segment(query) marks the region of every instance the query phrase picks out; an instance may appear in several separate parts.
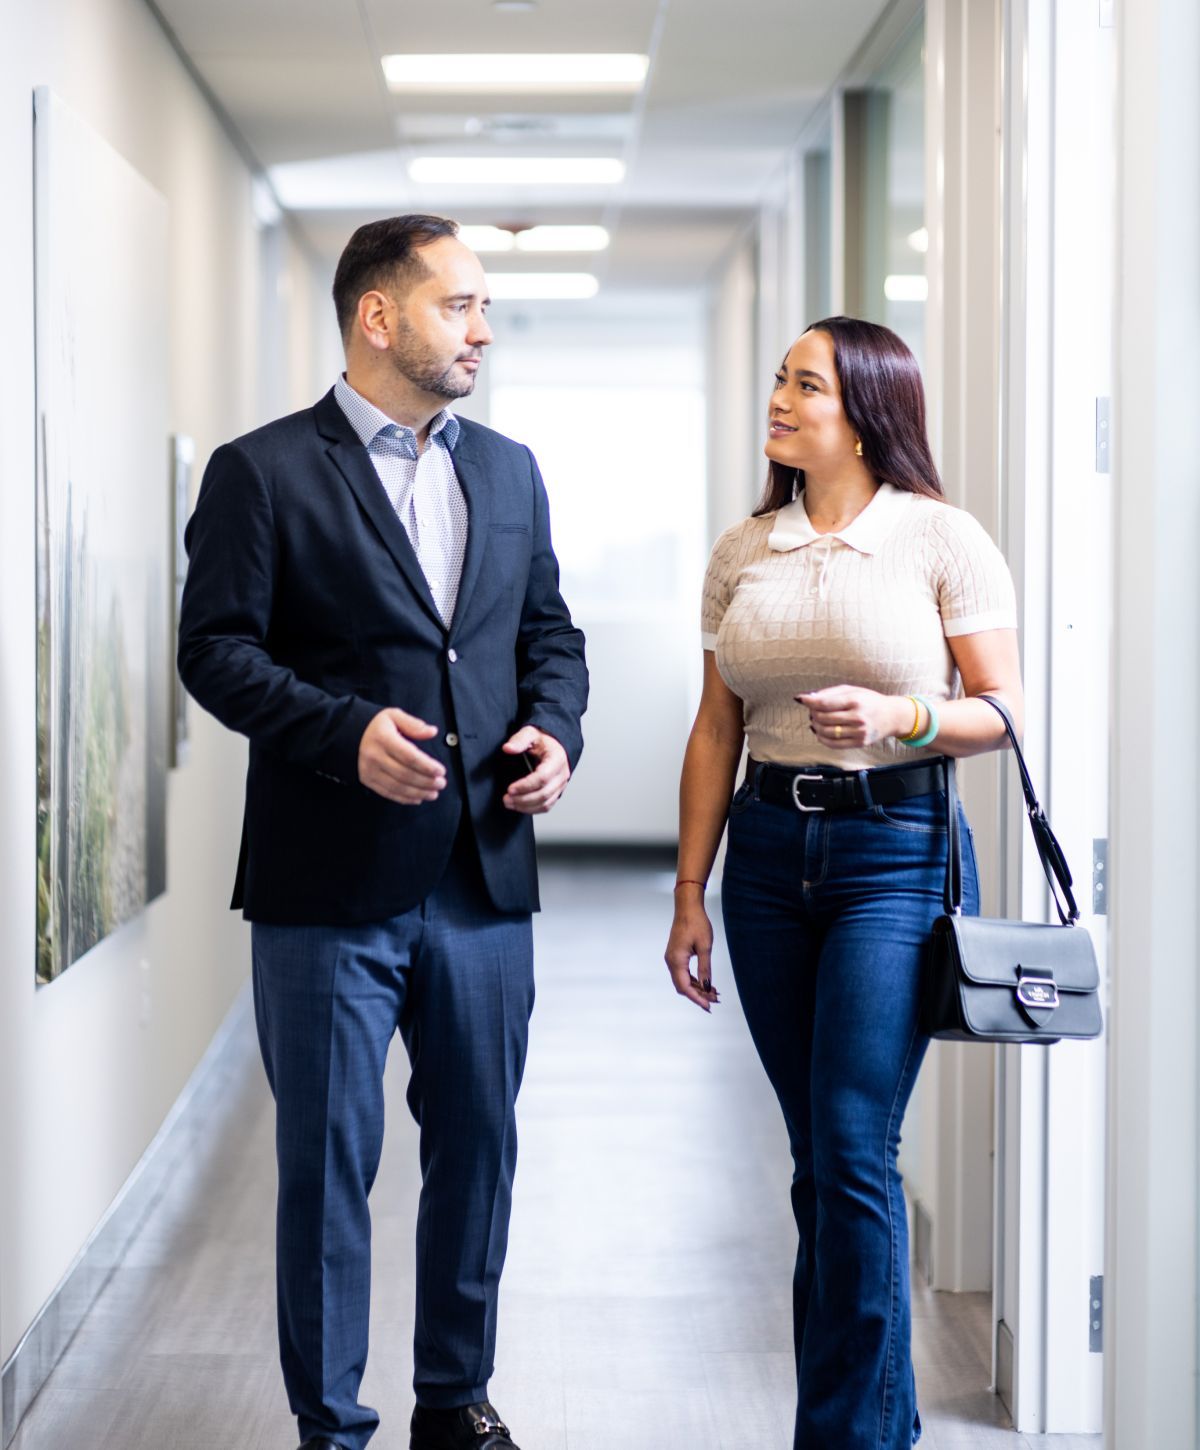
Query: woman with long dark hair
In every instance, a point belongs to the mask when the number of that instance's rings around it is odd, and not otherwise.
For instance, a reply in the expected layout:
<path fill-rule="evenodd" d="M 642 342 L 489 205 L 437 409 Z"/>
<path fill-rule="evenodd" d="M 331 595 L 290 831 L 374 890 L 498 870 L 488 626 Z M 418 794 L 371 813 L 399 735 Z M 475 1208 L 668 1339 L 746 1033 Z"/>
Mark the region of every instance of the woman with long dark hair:
<path fill-rule="evenodd" d="M 794 343 L 783 362 L 769 407 L 769 483 L 756 513 L 723 534 L 713 550 L 703 594 L 704 688 L 682 771 L 678 882 L 666 960 L 678 992 L 707 1011 L 717 1002 L 704 891 L 727 818 L 729 836 L 722 891 L 725 932 L 737 988 L 756 1048 L 782 1106 L 795 1163 L 791 1199 L 799 1235 L 793 1283 L 798 1398 L 794 1450 L 906 1450 L 921 1432 L 911 1364 L 907 1224 L 897 1160 L 900 1124 L 927 1044 L 917 1020 L 922 965 L 932 922 L 941 911 L 947 839 L 941 759 L 998 749 L 1006 738 L 998 715 L 975 695 L 992 693 L 1023 717 L 1014 589 L 1004 560 L 980 523 L 946 502 L 927 442 L 922 384 L 915 360 L 901 339 L 884 327 L 840 316 L 815 323 Z M 965 909 L 979 911 L 974 855 L 964 828 Z M 745 779 L 733 792 L 743 744 L 750 749 Z"/>

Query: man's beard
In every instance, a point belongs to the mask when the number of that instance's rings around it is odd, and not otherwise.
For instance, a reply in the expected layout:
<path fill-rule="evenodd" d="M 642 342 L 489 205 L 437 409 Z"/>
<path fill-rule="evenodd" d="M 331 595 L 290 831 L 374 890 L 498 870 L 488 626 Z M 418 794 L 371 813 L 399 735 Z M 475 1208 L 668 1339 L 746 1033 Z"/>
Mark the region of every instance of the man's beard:
<path fill-rule="evenodd" d="M 415 386 L 432 395 L 451 400 L 470 395 L 474 391 L 475 377 L 469 372 L 455 377 L 454 368 L 458 358 L 446 368 L 431 347 L 419 338 L 410 324 L 403 323 L 392 356 L 393 365 L 398 373 Z M 468 356 L 477 357 L 479 353 L 469 353 Z"/>

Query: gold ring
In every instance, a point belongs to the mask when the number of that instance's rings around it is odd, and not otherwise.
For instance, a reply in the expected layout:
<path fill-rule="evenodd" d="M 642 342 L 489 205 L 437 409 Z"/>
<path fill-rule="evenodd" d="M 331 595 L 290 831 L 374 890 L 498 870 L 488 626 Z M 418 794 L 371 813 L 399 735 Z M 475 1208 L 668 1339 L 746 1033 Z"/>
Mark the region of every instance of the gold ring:
<path fill-rule="evenodd" d="M 840 739 L 842 732 L 842 727 L 840 724 L 836 724 L 834 728 L 834 737 Z"/>

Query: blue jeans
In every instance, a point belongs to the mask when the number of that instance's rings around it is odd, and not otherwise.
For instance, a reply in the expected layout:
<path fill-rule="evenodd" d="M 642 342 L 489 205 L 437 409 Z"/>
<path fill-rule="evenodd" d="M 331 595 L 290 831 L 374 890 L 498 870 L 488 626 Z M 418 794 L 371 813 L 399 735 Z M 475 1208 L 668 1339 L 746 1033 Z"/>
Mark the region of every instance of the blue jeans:
<path fill-rule="evenodd" d="M 921 972 L 933 920 L 941 913 L 946 853 L 945 798 L 941 791 L 893 805 L 845 813 L 806 813 L 756 799 L 744 784 L 731 803 L 722 901 L 726 934 L 736 984 L 753 1040 L 784 1112 L 794 1163 L 792 1204 L 799 1235 L 793 1298 L 798 1397 L 794 1450 L 906 1450 L 921 1434 L 911 1362 L 907 1221 L 897 1161 L 900 1125 L 928 1041 L 917 1026 Z M 978 890 L 973 845 L 963 817 L 964 911 L 978 913 Z"/>
<path fill-rule="evenodd" d="M 441 1409 L 483 1400 L 493 1368 L 499 1279 L 505 1255 L 517 1143 L 514 1106 L 523 1071 L 534 992 L 531 917 L 500 914 L 491 906 L 470 839 L 464 832 L 443 880 L 421 905 L 390 920 L 362 926 L 253 926 L 253 980 L 259 1040 L 276 1107 L 278 1320 L 283 1376 L 302 1439 L 327 1437 L 349 1450 L 362 1450 L 378 1425 L 378 1414 L 357 1399 L 368 1352 L 372 1232 L 367 1200 L 379 1165 L 384 1129 L 383 1073 L 390 1041 L 399 1030 L 411 1062 L 408 1103 L 420 1127 L 421 1194 L 418 1215 L 414 1386 L 419 1404 Z"/>

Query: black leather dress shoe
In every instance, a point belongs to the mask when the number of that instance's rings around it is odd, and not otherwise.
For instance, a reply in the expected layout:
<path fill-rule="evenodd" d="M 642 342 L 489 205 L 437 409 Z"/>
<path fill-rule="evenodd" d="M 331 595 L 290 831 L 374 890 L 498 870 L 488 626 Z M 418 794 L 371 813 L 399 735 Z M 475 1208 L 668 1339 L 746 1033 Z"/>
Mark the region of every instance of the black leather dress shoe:
<path fill-rule="evenodd" d="M 485 1401 L 459 1408 L 440 1410 L 417 1406 L 414 1410 L 411 1423 L 410 1450 L 519 1450 L 506 1427 L 490 1402 Z"/>

